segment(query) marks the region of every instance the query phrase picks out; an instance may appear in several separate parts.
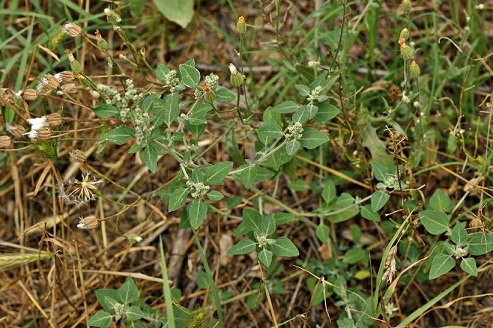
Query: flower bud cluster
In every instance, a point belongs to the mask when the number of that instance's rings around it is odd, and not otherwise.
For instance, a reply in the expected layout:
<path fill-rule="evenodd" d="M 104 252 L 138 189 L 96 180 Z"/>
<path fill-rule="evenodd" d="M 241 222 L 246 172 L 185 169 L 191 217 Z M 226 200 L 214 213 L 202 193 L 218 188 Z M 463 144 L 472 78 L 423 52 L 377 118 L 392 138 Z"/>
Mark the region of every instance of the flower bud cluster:
<path fill-rule="evenodd" d="M 288 139 L 300 139 L 304 130 L 301 123 L 299 122 L 292 122 L 288 125 L 287 130 L 285 137 Z"/>
<path fill-rule="evenodd" d="M 102 84 L 96 85 L 99 92 L 106 100 L 106 104 L 113 105 L 119 109 L 120 115 L 122 121 L 125 122 L 132 118 L 132 110 L 139 105 L 142 101 L 144 97 L 144 93 L 139 93 L 137 89 L 136 89 L 132 80 L 127 79 L 125 83 L 126 84 L 126 88 L 125 92 L 121 93 L 116 89 Z"/>
<path fill-rule="evenodd" d="M 190 188 L 194 189 L 193 190 L 193 192 L 191 194 L 192 197 L 196 199 L 204 196 L 209 191 L 210 187 L 211 186 L 205 185 L 206 184 L 200 182 L 196 183 L 192 181 L 187 181 L 186 185 Z"/>
<path fill-rule="evenodd" d="M 135 107 L 131 112 L 134 125 L 135 131 L 136 144 L 142 147 L 146 146 L 149 142 L 152 133 L 153 127 L 151 124 L 151 119 L 149 113 L 145 112 L 139 107 Z"/>

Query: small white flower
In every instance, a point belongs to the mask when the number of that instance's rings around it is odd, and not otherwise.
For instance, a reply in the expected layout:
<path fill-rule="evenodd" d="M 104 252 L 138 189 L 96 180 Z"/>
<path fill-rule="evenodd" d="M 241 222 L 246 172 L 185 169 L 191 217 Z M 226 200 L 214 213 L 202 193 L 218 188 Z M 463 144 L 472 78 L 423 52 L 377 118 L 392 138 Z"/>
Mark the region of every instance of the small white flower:
<path fill-rule="evenodd" d="M 26 133 L 23 134 L 26 135 L 32 140 L 36 140 L 38 135 L 38 134 L 37 130 L 32 130 Z"/>
<path fill-rule="evenodd" d="M 48 126 L 48 124 L 46 121 L 46 117 L 44 116 L 37 118 L 31 118 L 27 119 L 28 123 L 31 125 L 31 129 L 34 130 L 39 130 L 43 128 Z"/>
<path fill-rule="evenodd" d="M 234 75 L 238 74 L 237 68 L 236 68 L 234 64 L 230 63 L 229 66 L 228 65 L 231 75 Z"/>

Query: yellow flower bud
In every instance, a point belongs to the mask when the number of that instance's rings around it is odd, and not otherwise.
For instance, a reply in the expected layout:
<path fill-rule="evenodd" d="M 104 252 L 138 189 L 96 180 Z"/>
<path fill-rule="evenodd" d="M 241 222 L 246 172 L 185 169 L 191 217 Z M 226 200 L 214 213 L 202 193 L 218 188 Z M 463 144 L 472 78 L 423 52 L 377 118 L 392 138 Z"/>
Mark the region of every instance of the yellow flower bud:
<path fill-rule="evenodd" d="M 245 34 L 246 30 L 246 26 L 245 19 L 243 16 L 241 16 L 238 18 L 237 25 L 237 32 L 240 34 Z"/>
<path fill-rule="evenodd" d="M 406 14 L 409 14 L 411 10 L 411 1 L 409 0 L 403 0 L 402 2 L 403 8 Z"/>
<path fill-rule="evenodd" d="M 408 39 L 409 35 L 409 30 L 406 28 L 404 28 L 400 33 L 400 39 L 403 39 L 405 41 Z"/>
<path fill-rule="evenodd" d="M 410 73 L 413 78 L 418 78 L 420 74 L 420 68 L 418 64 L 417 64 L 415 60 L 413 60 L 410 65 Z"/>
<path fill-rule="evenodd" d="M 401 55 L 404 60 L 408 60 L 412 58 L 413 57 L 413 53 L 412 49 L 408 46 L 407 45 L 406 43 L 402 43 L 401 46 Z"/>

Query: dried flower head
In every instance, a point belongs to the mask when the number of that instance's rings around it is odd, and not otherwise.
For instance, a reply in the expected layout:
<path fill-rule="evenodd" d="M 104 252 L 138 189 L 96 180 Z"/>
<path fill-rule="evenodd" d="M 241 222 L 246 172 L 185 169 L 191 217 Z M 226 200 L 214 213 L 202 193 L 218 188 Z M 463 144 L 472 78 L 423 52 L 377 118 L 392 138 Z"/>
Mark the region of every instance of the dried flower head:
<path fill-rule="evenodd" d="M 13 125 L 7 124 L 6 127 L 7 131 L 11 134 L 16 138 L 20 138 L 25 133 L 25 129 L 23 126 L 19 125 Z"/>
<path fill-rule="evenodd" d="M 48 92 L 55 90 L 57 90 L 60 86 L 60 80 L 56 77 L 50 74 L 46 74 L 40 81 L 36 88 L 37 93 L 40 94 L 45 91 Z"/>
<path fill-rule="evenodd" d="M 49 126 L 53 127 L 61 125 L 63 121 L 60 113 L 54 113 L 44 116 L 46 117 L 46 121 Z"/>
<path fill-rule="evenodd" d="M 389 252 L 384 266 L 386 270 L 382 276 L 382 281 L 383 281 L 387 280 L 390 284 L 393 280 L 394 276 L 396 272 L 396 259 L 397 246 L 393 246 L 390 250 Z"/>
<path fill-rule="evenodd" d="M 77 226 L 80 229 L 91 229 L 95 228 L 99 225 L 99 221 L 95 215 L 90 215 L 83 218 L 81 217 L 79 218 L 79 222 Z"/>
<path fill-rule="evenodd" d="M 12 142 L 11 138 L 8 136 L 0 136 L 0 148 L 9 148 L 11 146 Z"/>
<path fill-rule="evenodd" d="M 81 163 L 85 163 L 86 161 L 86 156 L 84 152 L 78 149 L 73 149 L 69 154 L 72 161 Z"/>
<path fill-rule="evenodd" d="M 38 98 L 38 92 L 34 89 L 26 89 L 18 92 L 16 95 L 26 101 L 35 100 Z"/>
<path fill-rule="evenodd" d="M 58 189 L 59 197 L 68 205 L 75 205 L 80 208 L 82 205 L 86 205 L 92 200 L 96 199 L 94 193 L 98 190 L 97 185 L 104 181 L 100 179 L 98 180 L 90 177 L 90 173 L 82 176 L 82 181 L 73 178 L 63 183 L 59 184 Z"/>
<path fill-rule="evenodd" d="M 81 27 L 71 22 L 70 22 L 63 25 L 63 29 L 65 33 L 71 37 L 75 38 L 81 35 L 82 31 Z"/>
<path fill-rule="evenodd" d="M 62 84 L 66 83 L 70 83 L 74 81 L 75 79 L 75 74 L 71 71 L 64 71 L 57 73 L 54 75 Z"/>

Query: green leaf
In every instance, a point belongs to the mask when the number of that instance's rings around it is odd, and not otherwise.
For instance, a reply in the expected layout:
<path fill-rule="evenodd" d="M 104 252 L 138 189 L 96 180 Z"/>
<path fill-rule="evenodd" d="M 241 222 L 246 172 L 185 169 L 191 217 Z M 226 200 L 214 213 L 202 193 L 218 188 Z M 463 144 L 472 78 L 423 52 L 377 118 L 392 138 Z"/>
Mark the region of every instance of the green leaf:
<path fill-rule="evenodd" d="M 219 87 L 216 91 L 216 101 L 219 103 L 227 103 L 235 99 L 237 97 L 236 96 L 232 91 L 228 89 L 223 87 Z"/>
<path fill-rule="evenodd" d="M 250 239 L 249 238 L 245 238 L 245 239 L 240 240 L 237 244 L 233 245 L 229 251 L 228 250 L 228 254 L 235 255 L 242 255 L 247 254 L 253 252 L 256 248 L 256 243 Z"/>
<path fill-rule="evenodd" d="M 320 103 L 316 105 L 319 107 L 317 113 L 313 119 L 318 122 L 327 122 L 338 115 L 341 112 L 338 108 L 331 104 L 327 103 Z"/>
<path fill-rule="evenodd" d="M 200 81 L 200 73 L 195 67 L 195 62 L 192 58 L 185 63 L 179 65 L 179 69 L 181 80 L 184 84 L 192 88 L 198 87 L 198 85 Z M 189 1 L 187 0 L 179 0 L 182 1 Z"/>
<path fill-rule="evenodd" d="M 153 105 L 153 111 L 156 116 L 154 122 L 155 125 L 158 126 L 165 122 L 167 127 L 170 127 L 173 122 L 179 114 L 180 112 L 178 100 L 180 95 L 177 93 L 167 95 L 164 99 L 156 99 Z"/>
<path fill-rule="evenodd" d="M 483 255 L 493 251 L 493 233 L 476 232 L 469 235 L 469 242 L 468 240 L 469 247 L 469 251 L 471 255 Z"/>
<path fill-rule="evenodd" d="M 363 146 L 369 149 L 373 162 L 374 163 L 378 163 L 386 167 L 390 167 L 394 166 L 394 157 L 387 153 L 387 148 L 385 143 L 379 139 L 375 128 L 368 123 L 361 131 L 362 135 L 361 135 L 363 142 L 362 141 Z"/>
<path fill-rule="evenodd" d="M 467 231 L 465 227 L 465 223 L 457 222 L 452 230 L 451 236 L 451 240 L 455 243 L 460 246 L 462 246 L 466 245 L 468 236 Z"/>
<path fill-rule="evenodd" d="M 267 167 L 271 167 L 275 170 L 279 170 L 281 166 L 287 163 L 292 160 L 293 156 L 287 154 L 285 147 L 282 147 L 282 148 L 278 150 L 266 157 L 262 163 L 263 166 Z"/>
<path fill-rule="evenodd" d="M 191 226 L 194 230 L 198 229 L 204 220 L 207 212 L 208 208 L 207 204 L 197 199 L 193 201 L 187 206 L 187 209 Z"/>
<path fill-rule="evenodd" d="M 114 143 L 118 145 L 122 145 L 126 143 L 128 141 L 135 137 L 135 130 L 125 125 L 121 125 L 116 128 L 108 132 L 103 136 L 103 140 L 109 141 Z"/>
<path fill-rule="evenodd" d="M 327 218 L 330 222 L 335 223 L 343 222 L 353 217 L 359 213 L 359 209 L 358 206 L 354 206 L 355 199 L 351 195 L 347 193 L 342 193 L 334 204 L 330 206 L 331 212 L 334 211 L 344 210 L 336 214 L 327 216 Z"/>
<path fill-rule="evenodd" d="M 307 122 L 310 117 L 311 113 L 311 108 L 306 105 L 302 105 L 292 116 L 292 121 L 295 122 L 303 123 Z"/>
<path fill-rule="evenodd" d="M 274 174 L 273 172 L 267 169 L 258 166 L 254 166 L 250 164 L 244 164 L 238 168 L 233 176 L 237 180 L 243 184 L 245 188 L 249 188 L 255 183 L 270 179 Z"/>
<path fill-rule="evenodd" d="M 287 101 L 283 102 L 271 109 L 273 112 L 280 113 L 293 113 L 297 111 L 300 107 L 300 105 L 293 101 Z"/>
<path fill-rule="evenodd" d="M 119 299 L 119 298 L 116 290 L 112 289 L 98 289 L 95 293 L 97 299 L 105 311 L 111 314 L 115 314 L 114 310 L 115 304 L 123 302 Z"/>
<path fill-rule="evenodd" d="M 331 203 L 337 196 L 335 185 L 333 181 L 327 179 L 324 183 L 323 185 L 322 196 L 326 203 Z"/>
<path fill-rule="evenodd" d="M 259 230 L 265 234 L 266 235 L 268 236 L 273 235 L 276 229 L 276 221 L 273 215 L 271 214 L 270 214 L 262 217 L 260 229 L 262 230 Z"/>
<path fill-rule="evenodd" d="M 210 185 L 218 185 L 222 183 L 224 179 L 225 179 L 231 170 L 233 166 L 233 162 L 228 161 L 224 162 L 223 162 L 206 167 L 205 174 L 206 172 L 206 177 L 205 184 Z"/>
<path fill-rule="evenodd" d="M 243 220 L 242 225 L 243 223 L 248 230 L 249 231 L 255 231 L 260 232 L 261 230 L 261 226 L 262 216 L 256 211 L 249 209 L 244 209 L 243 212 L 242 218 Z"/>
<path fill-rule="evenodd" d="M 428 205 L 430 209 L 445 212 L 448 210 L 452 202 L 451 201 L 447 194 L 438 188 L 433 194 L 429 200 Z"/>
<path fill-rule="evenodd" d="M 304 85 L 296 84 L 295 87 L 298 91 L 302 97 L 306 97 L 310 95 L 310 88 L 308 86 Z"/>
<path fill-rule="evenodd" d="M 194 11 L 194 0 L 153 0 L 153 1 L 157 8 L 168 20 L 173 22 L 179 25 L 183 28 L 186 28 L 191 21 L 193 17 Z"/>
<path fill-rule="evenodd" d="M 328 141 L 329 141 L 329 137 L 324 133 L 313 128 L 307 127 L 303 130 L 302 136 L 299 140 L 302 146 L 308 149 L 313 149 Z"/>
<path fill-rule="evenodd" d="M 299 149 L 301 145 L 299 141 L 295 139 L 292 139 L 287 142 L 285 146 L 286 150 L 286 153 L 291 156 L 295 154 Z"/>
<path fill-rule="evenodd" d="M 88 324 L 93 327 L 105 328 L 109 328 L 111 325 L 112 319 L 112 315 L 104 311 L 101 310 L 97 312 L 89 319 Z"/>
<path fill-rule="evenodd" d="M 367 204 L 361 210 L 361 216 L 366 219 L 370 221 L 379 222 L 381 221 L 380 215 L 372 209 L 371 205 Z"/>
<path fill-rule="evenodd" d="M 212 108 L 210 104 L 206 103 L 198 103 L 193 110 L 189 114 L 188 118 L 187 125 L 203 125 L 207 123 L 206 116 L 206 115 Z"/>
<path fill-rule="evenodd" d="M 309 190 L 310 188 L 310 187 L 305 180 L 301 179 L 297 179 L 299 180 L 292 181 L 287 184 L 288 188 L 295 191 L 302 191 Z"/>
<path fill-rule="evenodd" d="M 282 130 L 280 126 L 278 124 L 271 122 L 272 123 L 267 123 L 261 126 L 258 130 L 258 137 L 261 142 L 265 145 L 267 145 L 270 141 L 274 140 L 283 136 Z"/>
<path fill-rule="evenodd" d="M 462 259 L 460 266 L 463 271 L 473 276 L 477 276 L 478 275 L 478 271 L 476 262 L 474 258 L 470 257 L 468 258 L 466 258 Z"/>
<path fill-rule="evenodd" d="M 175 211 L 180 208 L 185 204 L 187 197 L 190 192 L 190 188 L 178 188 L 172 192 L 169 199 L 168 207 L 168 211 L 171 212 Z"/>
<path fill-rule="evenodd" d="M 433 258 L 432 263 L 430 269 L 429 276 L 429 280 L 435 279 L 447 273 L 455 267 L 455 262 L 453 258 L 449 255 L 443 254 L 438 254 Z"/>
<path fill-rule="evenodd" d="M 295 217 L 295 215 L 291 213 L 278 212 L 274 214 L 274 215 L 276 222 L 276 226 L 277 226 L 291 222 Z"/>
<path fill-rule="evenodd" d="M 157 63 L 156 70 L 156 78 L 162 81 L 164 81 L 166 77 L 166 75 L 170 72 L 170 68 L 169 68 L 165 65 L 161 63 Z"/>
<path fill-rule="evenodd" d="M 390 198 L 390 195 L 380 191 L 376 191 L 378 192 L 373 193 L 371 197 L 371 207 L 373 212 L 377 212 L 378 211 L 385 206 L 385 205 Z"/>
<path fill-rule="evenodd" d="M 383 182 L 384 181 L 390 177 L 395 177 L 396 173 L 396 166 L 393 164 L 389 166 L 385 166 L 380 163 L 376 162 L 372 162 L 372 169 L 374 177 L 379 181 Z"/>
<path fill-rule="evenodd" d="M 224 198 L 224 196 L 221 192 L 214 190 L 207 193 L 207 195 L 208 199 L 212 201 L 218 201 Z"/>
<path fill-rule="evenodd" d="M 120 112 L 119 112 L 118 108 L 112 105 L 101 105 L 94 108 L 93 109 L 94 114 L 99 117 L 104 117 L 108 118 L 113 117 L 118 117 Z"/>
<path fill-rule="evenodd" d="M 117 291 L 118 296 L 122 303 L 127 304 L 131 303 L 135 300 L 136 300 L 139 294 L 138 295 L 138 290 L 131 276 L 128 276 L 125 282 Z"/>
<path fill-rule="evenodd" d="M 358 248 L 350 248 L 345 254 L 343 260 L 344 263 L 353 264 L 360 262 L 361 263 L 366 263 L 368 260 L 368 253 L 364 249 Z"/>
<path fill-rule="evenodd" d="M 264 248 L 258 253 L 257 257 L 260 263 L 267 267 L 269 267 L 271 264 L 273 257 L 273 252 L 265 248 Z"/>
<path fill-rule="evenodd" d="M 430 210 L 426 210 L 419 213 L 420 218 L 423 225 L 427 231 L 431 234 L 435 235 L 439 235 L 447 231 L 449 227 L 449 220 L 450 220 L 448 215 L 440 211 Z"/>
<path fill-rule="evenodd" d="M 277 239 L 275 243 L 271 245 L 273 253 L 277 256 L 290 257 L 294 257 L 299 255 L 299 251 L 292 241 L 286 237 L 281 237 Z"/>
<path fill-rule="evenodd" d="M 125 312 L 126 316 L 125 320 L 127 321 L 131 321 L 140 320 L 143 316 L 144 318 L 144 313 L 139 307 L 135 306 L 130 306 Z"/>
<path fill-rule="evenodd" d="M 153 144 L 155 143 L 150 143 L 150 144 L 146 146 L 142 152 L 140 154 L 140 158 L 146 165 L 152 173 L 155 173 L 157 169 L 158 153 L 157 145 Z"/>
<path fill-rule="evenodd" d="M 327 241 L 329 237 L 329 227 L 321 221 L 318 226 L 317 226 L 315 231 L 316 235 L 320 242 L 324 243 L 327 242 Z"/>

